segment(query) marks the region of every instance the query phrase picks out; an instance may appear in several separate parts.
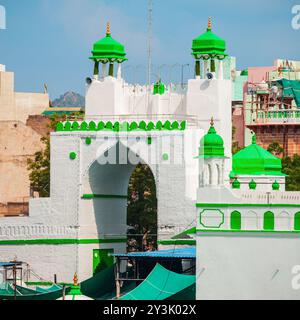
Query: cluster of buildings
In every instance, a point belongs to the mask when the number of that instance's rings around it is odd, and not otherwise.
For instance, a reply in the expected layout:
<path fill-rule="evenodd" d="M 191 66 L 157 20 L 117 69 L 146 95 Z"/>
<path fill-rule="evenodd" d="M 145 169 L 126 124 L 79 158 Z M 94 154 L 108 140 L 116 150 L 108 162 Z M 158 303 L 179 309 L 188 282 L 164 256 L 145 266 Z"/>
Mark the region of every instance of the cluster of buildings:
<path fill-rule="evenodd" d="M 167 251 L 171 260 L 177 249 L 189 248 L 195 251 L 194 258 L 189 254 L 190 264 L 180 269 L 193 270 L 197 299 L 261 299 L 300 298 L 300 293 L 292 285 L 292 268 L 300 262 L 299 246 L 300 242 L 300 192 L 286 192 L 281 160 L 264 149 L 269 142 L 281 137 L 281 132 L 286 131 L 286 154 L 297 152 L 296 136 L 298 97 L 296 80 L 299 75 L 297 62 L 278 61 L 276 66 L 268 68 L 250 68 L 239 73 L 228 66 L 235 61 L 227 56 L 226 41 L 215 35 L 210 19 L 206 31 L 192 41 L 192 53 L 195 60 L 195 77 L 188 82 L 186 91 L 179 91 L 160 82 L 150 86 L 129 85 L 122 76 L 122 63 L 127 60 L 124 46 L 113 38 L 108 25 L 105 37 L 94 44 L 91 59 L 94 65 L 93 76 L 86 81 L 85 120 L 60 122 L 51 136 L 51 197 L 30 199 L 28 217 L 5 217 L 0 220 L 0 260 L 9 261 L 15 258 L 26 262 L 40 279 L 51 280 L 54 274 L 60 281 L 71 282 L 75 273 L 81 281 L 91 278 L 99 265 L 113 264 L 113 255 L 117 260 L 126 255 L 127 229 L 127 197 L 129 180 L 137 164 L 146 164 L 152 172 L 157 194 L 157 233 L 159 249 Z M 241 151 L 232 155 L 232 126 L 235 122 Z M 126 273 L 126 264 L 117 263 L 117 275 Z M 116 278 L 117 296 L 124 281 Z M 134 299 L 138 293 L 127 296 Z M 48 95 L 42 95 L 46 103 Z"/>

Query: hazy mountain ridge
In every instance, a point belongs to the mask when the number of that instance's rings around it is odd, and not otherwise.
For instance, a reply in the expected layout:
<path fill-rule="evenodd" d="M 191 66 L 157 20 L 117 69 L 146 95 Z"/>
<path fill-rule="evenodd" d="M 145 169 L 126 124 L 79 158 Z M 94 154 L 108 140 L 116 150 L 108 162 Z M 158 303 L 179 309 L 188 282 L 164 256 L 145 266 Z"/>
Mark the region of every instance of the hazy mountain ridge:
<path fill-rule="evenodd" d="M 72 91 L 69 91 L 62 95 L 58 98 L 52 101 L 51 105 L 54 107 L 84 107 L 85 105 L 85 98 L 79 94 Z"/>

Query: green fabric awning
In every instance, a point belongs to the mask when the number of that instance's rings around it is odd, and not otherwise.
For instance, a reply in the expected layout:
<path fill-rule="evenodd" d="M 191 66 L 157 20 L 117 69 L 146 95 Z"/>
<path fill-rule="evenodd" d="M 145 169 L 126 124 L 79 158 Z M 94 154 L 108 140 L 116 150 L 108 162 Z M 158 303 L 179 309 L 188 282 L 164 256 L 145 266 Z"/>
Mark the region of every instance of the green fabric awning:
<path fill-rule="evenodd" d="M 295 101 L 298 108 L 300 108 L 300 81 L 296 80 L 292 80 L 282 79 L 281 80 L 277 80 L 277 84 L 278 82 L 283 88 L 283 97 L 293 97 Z"/>
<path fill-rule="evenodd" d="M 188 289 L 194 293 L 195 283 L 196 279 L 195 276 L 179 274 L 173 272 L 166 269 L 159 264 L 158 263 L 146 280 L 140 285 L 132 291 L 121 298 L 121 300 L 171 300 L 175 297 L 184 300 L 184 296 L 179 294 L 183 291 L 185 297 L 191 298 L 187 291 L 189 291 Z"/>

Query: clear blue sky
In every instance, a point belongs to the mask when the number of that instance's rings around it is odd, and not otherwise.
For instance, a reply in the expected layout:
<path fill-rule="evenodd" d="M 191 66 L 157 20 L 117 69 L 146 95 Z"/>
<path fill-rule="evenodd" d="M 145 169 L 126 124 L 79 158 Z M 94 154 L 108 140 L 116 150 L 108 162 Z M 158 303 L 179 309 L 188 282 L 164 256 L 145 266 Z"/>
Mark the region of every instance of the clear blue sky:
<path fill-rule="evenodd" d="M 141 65 L 146 66 L 147 60 L 147 0 L 0 0 L 0 5 L 5 6 L 7 17 L 7 30 L 0 30 L 0 64 L 6 64 L 7 69 L 16 72 L 16 90 L 21 91 L 42 91 L 43 83 L 47 83 L 52 99 L 69 90 L 84 94 L 85 77 L 92 75 L 92 62 L 88 60 L 93 42 L 105 36 L 105 26 L 107 21 L 111 22 L 112 36 L 125 45 L 129 60 L 126 64 L 132 66 Z M 157 65 L 192 62 L 190 51 L 192 39 L 205 31 L 208 15 L 213 17 L 213 31 L 227 41 L 228 54 L 237 57 L 238 68 L 242 69 L 248 66 L 258 66 L 271 65 L 276 58 L 300 59 L 300 30 L 293 30 L 291 26 L 292 15 L 291 9 L 293 5 L 300 4 L 300 0 L 254 0 L 250 1 L 234 0 L 154 0 L 154 72 L 157 72 Z M 140 67 L 136 76 L 138 80 L 145 81 L 146 70 Z M 179 69 L 174 69 L 172 76 L 176 82 L 180 79 Z M 125 70 L 130 81 L 133 76 L 132 67 Z M 167 67 L 162 69 L 162 76 L 168 77 Z"/>

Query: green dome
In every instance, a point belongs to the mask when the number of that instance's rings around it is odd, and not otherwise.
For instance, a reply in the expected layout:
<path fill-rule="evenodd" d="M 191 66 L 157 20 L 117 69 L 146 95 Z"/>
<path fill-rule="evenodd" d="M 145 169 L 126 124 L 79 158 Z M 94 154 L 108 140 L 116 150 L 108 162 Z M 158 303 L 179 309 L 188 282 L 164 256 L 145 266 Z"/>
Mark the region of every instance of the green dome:
<path fill-rule="evenodd" d="M 201 139 L 200 146 L 200 150 L 199 154 L 200 156 L 209 158 L 210 157 L 224 157 L 224 142 L 221 136 L 217 134 L 215 129 L 214 126 L 213 120 L 212 120 L 210 129 L 209 130 L 207 134 Z"/>
<path fill-rule="evenodd" d="M 246 69 L 240 72 L 242 73 L 239 75 L 244 76 L 248 76 L 248 69 Z"/>
<path fill-rule="evenodd" d="M 96 61 L 100 61 L 104 63 L 117 61 L 118 62 L 122 62 L 126 60 L 126 54 L 124 46 L 112 38 L 110 32 L 110 26 L 108 22 L 107 27 L 106 37 L 98 41 L 93 45 L 93 49 L 92 52 L 93 56 L 89 58 Z"/>
<path fill-rule="evenodd" d="M 226 49 L 226 42 L 211 31 L 212 27 L 211 24 L 211 20 L 209 19 L 207 31 L 203 34 L 193 40 L 192 51 L 192 53 L 196 59 L 208 59 L 212 57 L 216 57 L 220 59 L 223 59 L 228 55 L 225 53 Z"/>
<path fill-rule="evenodd" d="M 282 164 L 280 159 L 276 157 L 271 153 L 267 151 L 261 147 L 256 143 L 256 136 L 254 135 L 252 140 L 252 144 L 237 153 L 233 157 L 233 168 L 230 176 L 247 175 L 266 175 L 285 176 L 282 172 Z"/>

